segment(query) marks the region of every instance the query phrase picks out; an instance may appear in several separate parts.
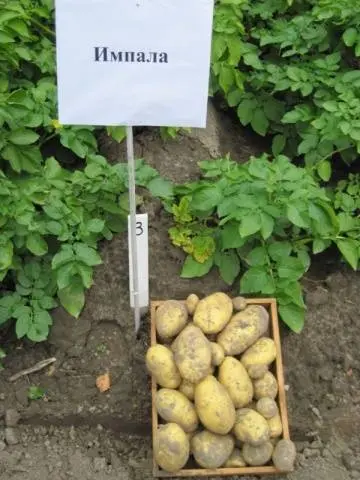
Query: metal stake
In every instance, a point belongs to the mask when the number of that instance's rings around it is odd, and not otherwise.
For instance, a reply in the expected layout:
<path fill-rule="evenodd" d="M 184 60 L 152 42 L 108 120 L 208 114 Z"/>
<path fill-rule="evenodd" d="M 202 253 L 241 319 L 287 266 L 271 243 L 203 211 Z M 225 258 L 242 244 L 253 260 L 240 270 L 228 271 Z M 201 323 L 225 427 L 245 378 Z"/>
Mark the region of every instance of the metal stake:
<path fill-rule="evenodd" d="M 140 324 L 139 291 L 138 264 L 136 230 L 136 198 L 135 175 L 135 164 L 134 153 L 133 134 L 133 130 L 131 126 L 126 127 L 127 141 L 128 178 L 130 220 L 130 235 L 131 245 L 132 267 L 132 287 L 130 293 L 134 298 L 134 307 L 135 333 L 137 334 L 141 325 Z"/>

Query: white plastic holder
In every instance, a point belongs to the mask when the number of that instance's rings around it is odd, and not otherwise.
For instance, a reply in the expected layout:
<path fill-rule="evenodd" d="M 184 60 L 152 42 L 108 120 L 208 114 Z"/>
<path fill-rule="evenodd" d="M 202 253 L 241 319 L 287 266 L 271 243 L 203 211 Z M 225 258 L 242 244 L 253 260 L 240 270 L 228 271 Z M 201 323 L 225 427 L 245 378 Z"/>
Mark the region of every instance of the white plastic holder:
<path fill-rule="evenodd" d="M 149 303 L 149 284 L 148 261 L 148 218 L 147 214 L 136 214 L 136 199 L 135 164 L 133 138 L 133 131 L 131 126 L 126 127 L 127 139 L 128 180 L 129 196 L 128 236 L 129 252 L 129 276 L 130 304 L 134 311 L 135 333 L 138 334 L 140 327 L 141 315 L 147 312 Z"/>

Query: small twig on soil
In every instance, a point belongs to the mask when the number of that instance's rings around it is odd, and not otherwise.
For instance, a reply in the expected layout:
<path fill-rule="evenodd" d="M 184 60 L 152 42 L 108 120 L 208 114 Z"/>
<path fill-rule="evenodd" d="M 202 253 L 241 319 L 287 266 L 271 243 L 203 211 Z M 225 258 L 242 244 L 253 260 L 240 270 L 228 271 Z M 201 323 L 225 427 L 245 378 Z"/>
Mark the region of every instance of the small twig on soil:
<path fill-rule="evenodd" d="M 25 376 L 43 369 L 57 361 L 56 360 L 56 359 L 57 358 L 53 357 L 41 361 L 36 364 L 32 367 L 23 370 L 15 374 L 9 378 L 10 383 L 15 381 L 23 376 Z"/>

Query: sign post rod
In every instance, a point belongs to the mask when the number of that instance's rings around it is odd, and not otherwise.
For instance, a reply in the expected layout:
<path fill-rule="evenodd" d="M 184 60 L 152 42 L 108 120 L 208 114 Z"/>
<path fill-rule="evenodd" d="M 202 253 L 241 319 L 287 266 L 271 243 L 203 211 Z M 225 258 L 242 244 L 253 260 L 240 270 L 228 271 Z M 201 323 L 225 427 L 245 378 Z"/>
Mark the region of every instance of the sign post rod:
<path fill-rule="evenodd" d="M 132 274 L 132 287 L 130 293 L 134 300 L 134 310 L 135 332 L 137 335 L 140 327 L 139 287 L 139 276 L 137 248 L 136 227 L 136 207 L 135 172 L 134 143 L 133 145 L 133 130 L 131 126 L 127 126 L 126 131 L 128 171 L 129 206 L 130 214 L 130 234 L 131 252 Z"/>

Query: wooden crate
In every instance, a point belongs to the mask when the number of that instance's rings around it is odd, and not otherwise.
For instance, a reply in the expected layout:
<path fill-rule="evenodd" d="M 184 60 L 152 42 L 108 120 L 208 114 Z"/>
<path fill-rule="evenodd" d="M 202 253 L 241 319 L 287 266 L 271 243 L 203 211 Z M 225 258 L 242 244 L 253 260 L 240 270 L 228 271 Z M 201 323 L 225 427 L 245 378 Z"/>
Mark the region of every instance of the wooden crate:
<path fill-rule="evenodd" d="M 274 363 L 273 372 L 277 379 L 279 388 L 277 400 L 283 427 L 283 433 L 281 438 L 290 439 L 286 399 L 282 358 L 276 298 L 254 298 L 252 299 L 247 299 L 247 304 L 255 304 L 264 306 L 268 311 L 270 318 L 270 330 L 268 334 L 275 342 L 277 350 L 277 357 Z M 154 458 L 153 463 L 153 473 L 154 477 L 195 477 L 218 476 L 264 475 L 279 474 L 283 474 L 287 472 L 280 471 L 273 465 L 254 467 L 205 469 L 200 467 L 187 466 L 174 474 L 166 472 L 160 469 Z M 159 419 L 155 405 L 155 397 L 158 387 L 153 376 L 151 381 L 152 403 L 152 427 L 153 445 L 159 423 Z M 155 314 L 156 310 L 164 301 L 151 301 L 151 345 L 157 344 L 157 338 L 155 322 Z"/>

